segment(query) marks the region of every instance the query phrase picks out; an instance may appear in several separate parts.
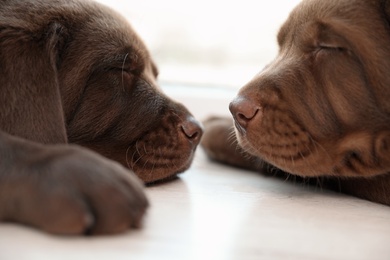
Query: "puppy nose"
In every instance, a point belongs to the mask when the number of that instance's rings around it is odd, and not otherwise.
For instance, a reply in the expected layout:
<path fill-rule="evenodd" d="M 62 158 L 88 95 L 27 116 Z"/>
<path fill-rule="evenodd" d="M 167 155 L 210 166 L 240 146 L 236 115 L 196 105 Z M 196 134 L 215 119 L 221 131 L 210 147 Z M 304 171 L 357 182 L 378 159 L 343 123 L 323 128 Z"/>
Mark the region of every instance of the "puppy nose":
<path fill-rule="evenodd" d="M 193 143 L 196 145 L 200 142 L 201 137 L 203 133 L 203 128 L 201 125 L 194 117 L 190 116 L 182 123 L 181 128 L 186 137 Z"/>
<path fill-rule="evenodd" d="M 253 102 L 245 98 L 241 97 L 237 97 L 230 103 L 229 108 L 233 116 L 235 121 L 239 124 L 239 126 L 245 129 L 248 125 L 248 124 L 256 115 L 259 111 L 261 107 L 258 106 Z"/>

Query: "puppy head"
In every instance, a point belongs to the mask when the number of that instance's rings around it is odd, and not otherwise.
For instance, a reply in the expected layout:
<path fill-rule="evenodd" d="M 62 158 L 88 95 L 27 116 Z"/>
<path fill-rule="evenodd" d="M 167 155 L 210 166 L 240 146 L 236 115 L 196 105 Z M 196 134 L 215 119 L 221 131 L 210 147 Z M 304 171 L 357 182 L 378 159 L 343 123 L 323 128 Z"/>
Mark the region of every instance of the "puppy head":
<path fill-rule="evenodd" d="M 305 176 L 333 175 L 340 176 L 368 176 L 390 172 L 390 125 L 390 78 L 388 74 L 390 67 L 390 34 L 383 4 L 386 1 L 333 0 L 329 1 L 313 0 L 304 0 L 292 13 L 279 32 L 278 39 L 280 50 L 276 59 L 272 62 L 250 82 L 242 88 L 238 96 L 231 104 L 230 108 L 235 119 L 238 137 L 243 147 L 285 171 Z"/>
<path fill-rule="evenodd" d="M 156 82 L 158 72 L 144 44 L 125 20 L 107 7 L 91 2 L 68 1 L 64 3 L 60 1 L 56 7 L 52 7 L 51 15 L 48 19 L 55 20 L 60 24 L 59 35 L 57 64 L 59 81 L 69 142 L 76 143 L 90 148 L 129 167 L 145 182 L 151 182 L 169 177 L 183 171 L 189 167 L 196 147 L 202 135 L 201 127 L 184 106 L 173 101 L 161 92 Z"/>

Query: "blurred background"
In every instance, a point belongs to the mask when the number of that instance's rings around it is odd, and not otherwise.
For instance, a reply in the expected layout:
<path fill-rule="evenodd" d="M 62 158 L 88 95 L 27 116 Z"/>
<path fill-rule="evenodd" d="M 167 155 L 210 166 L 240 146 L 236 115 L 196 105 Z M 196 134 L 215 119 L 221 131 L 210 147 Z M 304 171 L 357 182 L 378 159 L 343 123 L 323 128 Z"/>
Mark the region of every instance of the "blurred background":
<path fill-rule="evenodd" d="M 100 2 L 113 8 L 126 17 L 147 45 L 160 70 L 159 81 L 161 85 L 201 86 L 238 89 L 248 81 L 276 56 L 278 49 L 275 37 L 279 28 L 299 0 L 275 0 L 271 1 L 235 0 L 228 1 L 224 0 L 166 0 L 162 1 L 152 0 L 97 0 Z"/>

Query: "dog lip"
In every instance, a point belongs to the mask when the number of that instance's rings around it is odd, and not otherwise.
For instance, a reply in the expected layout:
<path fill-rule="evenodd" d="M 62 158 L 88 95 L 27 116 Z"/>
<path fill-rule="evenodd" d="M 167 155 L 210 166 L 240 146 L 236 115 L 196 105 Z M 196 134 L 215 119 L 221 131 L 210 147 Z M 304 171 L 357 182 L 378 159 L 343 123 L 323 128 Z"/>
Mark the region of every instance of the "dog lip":
<path fill-rule="evenodd" d="M 241 135 L 245 136 L 246 134 L 246 129 L 239 124 L 235 119 L 234 122 L 235 127 Z"/>

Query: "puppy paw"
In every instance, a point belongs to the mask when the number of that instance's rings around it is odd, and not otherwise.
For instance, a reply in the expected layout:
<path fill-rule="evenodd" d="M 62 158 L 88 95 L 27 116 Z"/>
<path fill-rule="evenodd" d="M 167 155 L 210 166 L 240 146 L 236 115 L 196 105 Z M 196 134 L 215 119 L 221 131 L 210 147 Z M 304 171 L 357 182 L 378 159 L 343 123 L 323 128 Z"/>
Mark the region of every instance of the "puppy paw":
<path fill-rule="evenodd" d="M 51 233 L 62 234 L 109 234 L 121 232 L 140 226 L 142 218 L 148 206 L 148 201 L 143 190 L 143 185 L 134 174 L 117 163 L 104 158 L 90 151 L 74 146 L 45 147 L 34 154 L 30 154 L 29 158 L 19 158 L 19 168 L 13 168 L 1 182 L 0 189 L 4 192 L 0 193 L 0 218 L 33 226 Z"/>
<path fill-rule="evenodd" d="M 230 165 L 256 171 L 263 170 L 269 167 L 262 160 L 257 157 L 250 154 L 241 147 L 238 142 L 235 133 L 233 119 L 226 117 L 216 117 L 214 116 L 207 119 L 203 122 L 204 128 L 204 133 L 201 144 L 202 147 L 210 159 Z"/>
<path fill-rule="evenodd" d="M 219 161 L 224 161 L 228 160 L 229 152 L 238 148 L 233 125 L 233 121 L 231 118 L 219 117 L 210 117 L 203 121 L 204 129 L 204 134 L 201 141 L 201 145 L 209 158 Z"/>

